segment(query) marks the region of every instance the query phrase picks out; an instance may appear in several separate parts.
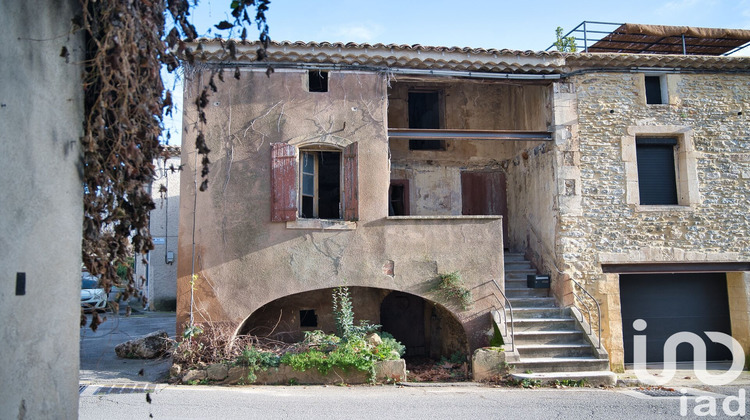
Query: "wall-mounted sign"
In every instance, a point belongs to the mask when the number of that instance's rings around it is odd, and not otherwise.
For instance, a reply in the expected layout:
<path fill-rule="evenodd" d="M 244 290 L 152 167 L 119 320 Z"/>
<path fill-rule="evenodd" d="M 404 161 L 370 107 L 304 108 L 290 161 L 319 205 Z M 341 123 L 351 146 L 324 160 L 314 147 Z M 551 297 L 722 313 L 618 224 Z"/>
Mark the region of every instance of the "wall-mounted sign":
<path fill-rule="evenodd" d="M 165 243 L 165 238 L 163 237 L 153 237 L 153 243 L 156 245 L 164 245 Z"/>

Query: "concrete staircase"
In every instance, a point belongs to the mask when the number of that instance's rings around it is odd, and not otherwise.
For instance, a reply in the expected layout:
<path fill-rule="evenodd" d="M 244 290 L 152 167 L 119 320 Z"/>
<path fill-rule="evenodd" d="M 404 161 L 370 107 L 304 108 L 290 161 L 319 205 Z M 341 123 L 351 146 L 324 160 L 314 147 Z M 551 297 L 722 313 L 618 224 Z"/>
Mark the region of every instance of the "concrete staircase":
<path fill-rule="evenodd" d="M 535 268 L 524 258 L 523 254 L 513 253 L 505 253 L 505 293 L 513 308 L 515 336 L 515 352 L 518 360 L 507 362 L 514 366 L 512 375 L 517 379 L 538 380 L 542 382 L 586 380 L 587 384 L 595 386 L 600 384 L 613 385 L 616 381 L 616 375 L 609 371 L 609 359 L 605 350 L 596 348 L 582 326 L 572 314 L 570 308 L 561 308 L 553 297 L 549 297 L 549 289 L 535 289 L 527 287 L 527 275 L 537 273 Z"/>

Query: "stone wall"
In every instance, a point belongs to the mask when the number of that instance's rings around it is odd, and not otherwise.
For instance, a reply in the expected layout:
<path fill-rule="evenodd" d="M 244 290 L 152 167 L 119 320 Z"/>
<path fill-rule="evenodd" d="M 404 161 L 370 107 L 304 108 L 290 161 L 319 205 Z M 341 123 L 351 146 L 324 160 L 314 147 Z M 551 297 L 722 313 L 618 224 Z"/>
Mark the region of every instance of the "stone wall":
<path fill-rule="evenodd" d="M 667 105 L 646 105 L 642 73 L 590 73 L 570 77 L 570 87 L 576 98 L 559 104 L 574 107 L 579 121 L 557 139 L 559 159 L 575 161 L 577 170 L 560 169 L 559 182 L 574 185 L 573 194 L 561 207 L 558 234 L 558 253 L 563 259 L 565 272 L 585 284 L 605 306 L 605 341 L 616 365 L 616 355 L 622 346 L 618 333 L 619 291 L 615 276 L 602 274 L 601 263 L 732 261 L 750 261 L 750 219 L 746 210 L 750 207 L 750 139 L 747 131 L 750 102 L 750 76 L 742 74 L 666 74 L 669 100 Z M 633 201 L 633 194 L 637 194 L 637 182 L 633 184 L 632 143 L 638 133 L 673 134 L 681 139 L 677 156 L 679 190 L 682 195 L 679 206 L 642 206 Z"/>

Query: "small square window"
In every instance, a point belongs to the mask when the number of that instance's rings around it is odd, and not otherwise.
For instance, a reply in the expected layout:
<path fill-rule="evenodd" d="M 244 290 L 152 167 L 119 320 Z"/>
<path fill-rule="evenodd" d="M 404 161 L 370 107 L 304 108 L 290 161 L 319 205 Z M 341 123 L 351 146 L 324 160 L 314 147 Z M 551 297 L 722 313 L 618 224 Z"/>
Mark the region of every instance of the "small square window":
<path fill-rule="evenodd" d="M 311 310 L 300 310 L 300 327 L 318 327 L 318 321 L 317 316 L 315 310 L 309 309 Z"/>
<path fill-rule="evenodd" d="M 663 104 L 667 103 L 663 85 L 664 80 L 664 76 L 645 76 L 645 81 L 646 103 L 649 104 Z"/>
<path fill-rule="evenodd" d="M 313 70 L 308 72 L 308 84 L 309 92 L 328 92 L 328 72 L 315 70 Z"/>

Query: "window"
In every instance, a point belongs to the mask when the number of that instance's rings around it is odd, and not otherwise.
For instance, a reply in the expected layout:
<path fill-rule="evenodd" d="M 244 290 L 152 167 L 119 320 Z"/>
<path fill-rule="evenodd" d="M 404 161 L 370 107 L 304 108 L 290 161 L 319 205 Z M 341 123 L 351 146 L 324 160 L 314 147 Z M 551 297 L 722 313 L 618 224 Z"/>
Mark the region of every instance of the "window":
<path fill-rule="evenodd" d="M 299 182 L 300 188 L 300 207 L 299 217 L 306 218 L 340 219 L 340 170 L 341 154 L 337 151 L 308 151 L 300 150 L 300 178 Z"/>
<path fill-rule="evenodd" d="M 308 71 L 308 88 L 309 92 L 328 92 L 328 72 L 315 70 Z"/>
<path fill-rule="evenodd" d="M 656 76 L 647 76 L 645 78 L 645 84 L 646 104 L 664 104 L 668 103 L 666 84 L 666 75 Z"/>
<path fill-rule="evenodd" d="M 625 172 L 625 202 L 638 211 L 689 211 L 700 202 L 697 173 L 697 155 L 693 145 L 692 135 L 693 130 L 687 126 L 662 125 L 664 126 L 629 126 L 621 140 L 622 156 Z"/>
<path fill-rule="evenodd" d="M 404 179 L 398 180 L 391 180 L 389 191 L 389 216 L 404 216 L 410 214 L 408 180 Z"/>
<path fill-rule="evenodd" d="M 418 92 L 409 92 L 408 97 L 408 106 L 409 128 L 416 129 L 439 129 L 441 125 L 440 122 L 440 95 L 438 91 Z M 414 139 L 409 141 L 409 150 L 445 150 L 445 144 L 444 140 L 432 140 Z"/>
<path fill-rule="evenodd" d="M 315 310 L 300 310 L 300 327 L 318 327 L 318 322 L 317 316 Z"/>
<path fill-rule="evenodd" d="M 342 150 L 329 147 L 311 147 L 299 149 L 286 143 L 271 143 L 271 218 L 272 222 L 294 221 L 299 218 L 308 219 L 341 219 L 353 221 L 358 219 L 358 150 L 357 143 L 353 143 Z"/>
<path fill-rule="evenodd" d="M 636 148 L 639 194 L 639 201 L 641 205 L 678 205 L 677 183 L 675 167 L 675 147 L 678 143 L 676 138 L 638 137 L 636 141 Z"/>

